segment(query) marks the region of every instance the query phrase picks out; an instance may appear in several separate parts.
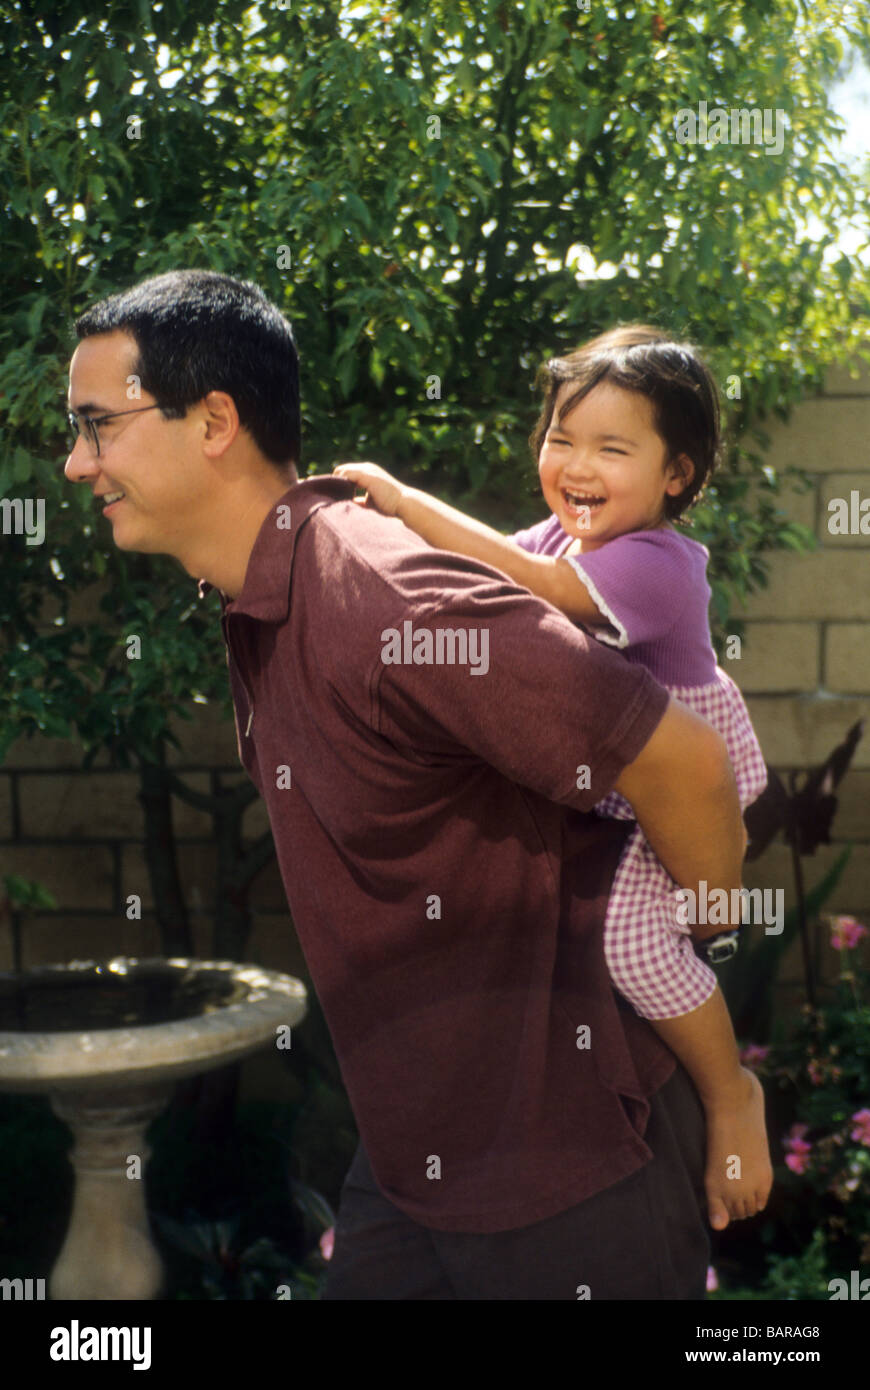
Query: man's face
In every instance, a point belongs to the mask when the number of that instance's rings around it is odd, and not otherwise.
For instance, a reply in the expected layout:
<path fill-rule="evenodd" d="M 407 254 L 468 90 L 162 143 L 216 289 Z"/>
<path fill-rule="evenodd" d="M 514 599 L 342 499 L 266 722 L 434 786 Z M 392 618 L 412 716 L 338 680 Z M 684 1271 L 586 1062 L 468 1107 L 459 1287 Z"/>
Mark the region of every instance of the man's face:
<path fill-rule="evenodd" d="M 133 374 L 137 353 L 135 339 L 126 332 L 116 331 L 83 339 L 75 351 L 70 366 L 69 408 L 77 413 L 97 417 L 116 412 L 137 411 L 98 425 L 100 444 L 99 458 L 88 437 L 79 437 L 63 470 L 70 481 L 88 483 L 98 500 L 94 505 L 111 521 L 114 542 L 120 549 L 156 553 L 180 554 L 176 542 L 189 544 L 192 523 L 203 505 L 202 459 L 196 447 L 197 415 L 191 410 L 184 420 L 167 420 L 158 409 L 141 410 L 157 403 L 146 391 L 129 398 L 127 377 Z M 122 498 L 106 508 L 105 496 L 121 492 Z"/>

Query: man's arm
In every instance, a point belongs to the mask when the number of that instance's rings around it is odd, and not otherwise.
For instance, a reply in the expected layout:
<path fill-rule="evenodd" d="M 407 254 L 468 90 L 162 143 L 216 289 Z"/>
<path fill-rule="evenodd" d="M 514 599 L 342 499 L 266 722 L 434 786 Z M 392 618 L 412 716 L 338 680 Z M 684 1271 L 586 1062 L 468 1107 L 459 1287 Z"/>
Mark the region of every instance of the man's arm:
<path fill-rule="evenodd" d="M 707 882 L 709 893 L 716 889 L 733 890 L 741 887 L 741 869 L 746 839 L 736 785 L 724 740 L 706 721 L 672 697 L 664 716 L 639 754 L 624 770 L 614 787 L 632 806 L 645 836 L 672 878 L 682 887 L 698 893 L 701 879 Z M 693 927 L 693 935 L 701 938 L 719 933 L 720 925 L 703 924 Z"/>

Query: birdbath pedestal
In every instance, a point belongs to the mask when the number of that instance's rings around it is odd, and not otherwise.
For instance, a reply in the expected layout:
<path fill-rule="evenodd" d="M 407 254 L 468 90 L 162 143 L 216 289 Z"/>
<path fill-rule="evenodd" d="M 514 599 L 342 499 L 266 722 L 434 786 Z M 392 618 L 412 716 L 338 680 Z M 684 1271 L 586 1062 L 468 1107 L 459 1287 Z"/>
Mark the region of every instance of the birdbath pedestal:
<path fill-rule="evenodd" d="M 66 1238 L 48 1282 L 53 1300 L 147 1300 L 159 1297 L 165 1272 L 149 1231 L 143 1179 L 150 1151 L 144 1131 L 168 1102 L 176 1081 L 232 1063 L 275 1041 L 281 1026 L 291 1028 L 305 1016 L 305 987 L 293 977 L 233 962 L 118 957 L 106 962 L 78 961 L 0 977 L 0 1091 L 48 1094 L 54 1111 L 71 1129 L 75 1142 L 70 1156 L 75 1172 L 74 1202 Z"/>

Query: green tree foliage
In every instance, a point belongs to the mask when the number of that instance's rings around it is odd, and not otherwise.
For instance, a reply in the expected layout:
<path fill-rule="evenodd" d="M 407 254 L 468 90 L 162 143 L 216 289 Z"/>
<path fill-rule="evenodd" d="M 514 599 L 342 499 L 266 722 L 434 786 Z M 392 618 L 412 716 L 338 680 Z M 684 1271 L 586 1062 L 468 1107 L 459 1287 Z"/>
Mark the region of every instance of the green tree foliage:
<path fill-rule="evenodd" d="M 80 0 L 8 0 L 0 25 L 0 167 L 6 312 L 0 325 L 0 393 L 7 426 L 0 454 L 0 495 L 45 499 L 46 544 L 2 536 L 0 619 L 5 680 L 0 691 L 0 757 L 20 732 L 78 733 L 86 749 L 110 746 L 119 761 L 156 755 L 172 714 L 188 714 L 192 699 L 228 699 L 218 626 L 174 561 L 117 553 L 86 489 L 64 481 L 63 403 L 72 318 L 97 297 L 173 266 L 209 266 L 254 279 L 288 312 L 299 338 L 303 370 L 305 466 L 325 472 L 339 459 L 371 458 L 507 528 L 543 515 L 526 441 L 538 410 L 531 383 L 538 362 L 623 319 L 649 319 L 705 345 L 721 385 L 738 376 L 729 465 L 696 512 L 695 533 L 714 550 L 717 611 L 763 579 L 765 552 L 803 537 L 775 508 L 779 479 L 765 469 L 750 427 L 814 388 L 826 366 L 851 354 L 867 332 L 867 274 L 858 259 L 830 251 L 843 224 L 866 217 L 865 195 L 830 152 L 839 125 L 825 95 L 849 41 L 870 52 L 868 12 L 843 0 L 737 0 L 635 0 L 627 7 L 538 0 L 397 0 L 379 6 L 306 0 L 248 5 L 239 0 L 116 0 L 95 10 Z M 679 144 L 675 115 L 701 103 L 785 112 L 782 154 L 751 144 Z M 75 595 L 102 580 L 107 589 L 101 623 L 77 622 Z M 127 634 L 148 634 L 142 661 L 126 661 Z"/>

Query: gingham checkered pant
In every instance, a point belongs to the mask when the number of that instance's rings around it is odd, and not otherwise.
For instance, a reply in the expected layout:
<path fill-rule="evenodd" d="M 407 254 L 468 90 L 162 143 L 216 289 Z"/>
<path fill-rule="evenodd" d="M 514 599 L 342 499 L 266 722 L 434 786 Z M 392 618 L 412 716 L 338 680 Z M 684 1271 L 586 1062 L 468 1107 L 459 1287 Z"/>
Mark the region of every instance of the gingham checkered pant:
<path fill-rule="evenodd" d="M 635 826 L 624 848 L 615 875 L 605 920 L 605 956 L 613 984 L 643 1018 L 660 1019 L 681 1016 L 700 1007 L 713 994 L 717 979 L 711 967 L 694 953 L 690 926 L 677 922 L 678 888 L 649 845 L 639 826 Z M 733 679 L 717 666 L 717 679 L 708 685 L 687 687 L 667 686 L 669 692 L 707 720 L 725 738 L 743 811 L 760 795 L 767 783 L 767 769 L 742 696 Z M 594 806 L 596 813 L 609 818 L 636 820 L 630 804 L 615 791 Z"/>

